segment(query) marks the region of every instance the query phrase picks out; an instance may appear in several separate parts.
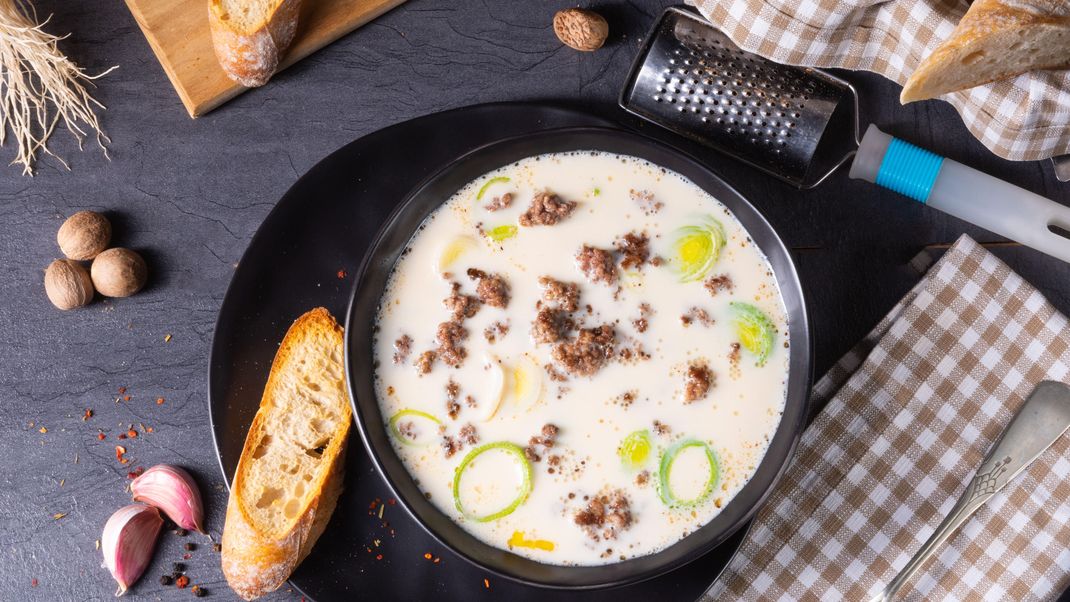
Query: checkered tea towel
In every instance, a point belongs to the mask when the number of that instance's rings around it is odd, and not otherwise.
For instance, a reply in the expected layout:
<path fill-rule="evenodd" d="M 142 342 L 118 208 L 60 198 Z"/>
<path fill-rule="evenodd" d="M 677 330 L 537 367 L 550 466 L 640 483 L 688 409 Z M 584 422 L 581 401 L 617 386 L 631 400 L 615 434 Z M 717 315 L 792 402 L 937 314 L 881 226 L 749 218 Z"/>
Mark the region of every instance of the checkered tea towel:
<path fill-rule="evenodd" d="M 743 49 L 784 64 L 868 70 L 903 84 L 923 58 L 950 34 L 970 4 L 965 0 L 687 0 Z M 1070 153 L 1070 71 L 1040 71 L 942 96 L 957 109 L 970 132 L 995 154 L 1010 160 L 1037 160 Z"/>
<path fill-rule="evenodd" d="M 992 444 L 1037 383 L 1045 379 L 1070 382 L 1070 324 L 1037 290 L 970 238 L 964 235 L 874 330 L 814 387 L 815 404 L 825 406 L 804 434 L 793 462 L 767 503 L 758 514 L 739 552 L 703 600 L 868 600 L 896 575 L 952 508 Z M 1070 434 L 1066 434 L 972 517 L 899 593 L 901 600 L 1052 600 L 1070 585 Z"/>

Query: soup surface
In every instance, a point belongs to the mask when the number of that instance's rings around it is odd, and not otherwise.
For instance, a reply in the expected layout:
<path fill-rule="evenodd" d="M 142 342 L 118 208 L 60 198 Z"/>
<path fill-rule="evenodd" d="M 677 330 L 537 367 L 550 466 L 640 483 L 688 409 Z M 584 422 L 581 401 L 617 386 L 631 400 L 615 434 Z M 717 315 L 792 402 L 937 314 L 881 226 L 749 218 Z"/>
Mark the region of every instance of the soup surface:
<path fill-rule="evenodd" d="M 485 543 L 546 563 L 580 565 L 604 564 L 653 553 L 680 540 L 714 518 L 755 472 L 778 425 L 785 400 L 788 359 L 786 313 L 769 263 L 726 207 L 687 179 L 640 159 L 597 151 L 534 156 L 489 173 L 458 191 L 424 222 L 395 266 L 379 309 L 374 347 L 378 400 L 396 451 L 422 491 L 441 510 Z"/>

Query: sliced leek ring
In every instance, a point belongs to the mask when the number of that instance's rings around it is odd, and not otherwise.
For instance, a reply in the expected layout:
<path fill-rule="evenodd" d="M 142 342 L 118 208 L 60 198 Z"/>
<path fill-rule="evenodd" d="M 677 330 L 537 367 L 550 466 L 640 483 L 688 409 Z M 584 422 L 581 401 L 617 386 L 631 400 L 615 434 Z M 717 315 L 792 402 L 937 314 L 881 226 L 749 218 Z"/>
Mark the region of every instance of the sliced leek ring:
<path fill-rule="evenodd" d="M 514 363 L 510 373 L 508 393 L 516 405 L 524 410 L 533 407 L 542 399 L 544 385 L 542 368 L 531 358 L 525 356 Z"/>
<path fill-rule="evenodd" d="M 479 190 L 476 196 L 476 200 L 478 201 L 482 200 L 488 189 L 492 186 L 499 183 L 509 183 L 510 177 L 500 176 L 489 179 L 485 182 Z"/>
<path fill-rule="evenodd" d="M 684 226 L 676 230 L 673 235 L 672 251 L 669 263 L 677 274 L 681 282 L 690 282 L 701 280 L 710 270 L 719 258 L 720 253 L 726 243 L 726 234 L 720 221 L 710 216 L 703 216 L 700 224 Z"/>
<path fill-rule="evenodd" d="M 478 522 L 488 522 L 500 519 L 510 514 L 526 501 L 532 489 L 533 469 L 520 446 L 510 442 L 501 441 L 484 444 L 470 451 L 456 468 L 453 480 L 453 496 L 455 507 L 460 514 L 466 518 Z M 514 500 L 501 509 L 482 516 L 474 515 L 464 510 L 460 495 L 460 489 L 461 479 L 465 470 L 473 460 L 484 453 L 493 450 L 501 450 L 513 456 L 522 469 L 522 479 L 520 491 Z"/>
<path fill-rule="evenodd" d="M 439 253 L 436 262 L 436 274 L 440 274 L 447 271 L 463 254 L 477 247 L 476 240 L 469 236 L 458 236 L 445 245 Z"/>
<path fill-rule="evenodd" d="M 488 395 L 485 403 L 481 408 L 481 420 L 485 422 L 490 420 L 495 416 L 499 409 L 505 396 L 506 390 L 506 375 L 500 361 L 496 356 L 491 355 L 484 358 L 484 363 L 488 372 L 487 383 L 487 387 Z"/>
<path fill-rule="evenodd" d="M 729 304 L 732 316 L 732 322 L 741 345 L 756 357 L 756 365 L 760 367 L 766 363 L 775 343 L 776 329 L 771 319 L 761 310 L 752 304 L 737 301 Z"/>
<path fill-rule="evenodd" d="M 637 470 L 643 467 L 648 461 L 652 447 L 650 432 L 646 429 L 641 429 L 633 432 L 626 436 L 622 441 L 617 451 L 619 457 L 624 467 L 629 470 Z"/>
<path fill-rule="evenodd" d="M 518 227 L 513 224 L 504 224 L 492 228 L 486 231 L 488 237 L 495 242 L 500 242 L 514 237 L 518 232 Z"/>
<path fill-rule="evenodd" d="M 663 453 L 660 465 L 658 484 L 659 495 L 663 503 L 671 508 L 693 507 L 706 500 L 713 492 L 718 482 L 720 474 L 719 466 L 715 455 L 711 448 L 704 442 L 696 439 L 686 439 L 675 444 Z M 702 492 L 697 496 L 691 499 L 678 499 L 671 490 L 670 477 L 673 465 L 681 452 L 691 447 L 699 447 L 704 451 L 710 466 L 710 473 Z"/>
<path fill-rule="evenodd" d="M 416 418 L 430 421 L 436 425 L 441 425 L 441 421 L 433 415 L 419 410 L 411 409 L 402 409 L 389 418 L 388 424 L 388 428 L 391 434 L 395 436 L 402 444 L 415 447 L 423 447 L 430 444 L 433 441 L 429 441 L 422 443 L 417 443 L 406 437 L 400 432 L 399 423 L 403 418 Z"/>

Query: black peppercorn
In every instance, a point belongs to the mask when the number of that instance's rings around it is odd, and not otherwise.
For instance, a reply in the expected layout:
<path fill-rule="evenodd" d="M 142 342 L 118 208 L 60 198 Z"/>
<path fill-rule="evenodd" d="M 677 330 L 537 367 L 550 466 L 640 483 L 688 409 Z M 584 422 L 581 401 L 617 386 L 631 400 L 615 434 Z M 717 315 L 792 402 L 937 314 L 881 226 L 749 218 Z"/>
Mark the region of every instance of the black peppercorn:
<path fill-rule="evenodd" d="M 172 576 L 166 575 L 162 575 L 159 579 L 159 583 L 164 586 L 168 586 L 172 584 L 173 580 Z"/>
<path fill-rule="evenodd" d="M 183 563 L 174 562 L 172 566 L 172 570 L 176 573 L 182 573 L 187 569 Z"/>
<path fill-rule="evenodd" d="M 184 545 L 184 549 L 187 551 L 193 551 L 196 549 L 196 545 L 191 542 L 189 542 Z"/>
<path fill-rule="evenodd" d="M 207 590 L 199 586 L 194 586 L 191 591 L 195 597 L 204 597 L 208 594 Z"/>

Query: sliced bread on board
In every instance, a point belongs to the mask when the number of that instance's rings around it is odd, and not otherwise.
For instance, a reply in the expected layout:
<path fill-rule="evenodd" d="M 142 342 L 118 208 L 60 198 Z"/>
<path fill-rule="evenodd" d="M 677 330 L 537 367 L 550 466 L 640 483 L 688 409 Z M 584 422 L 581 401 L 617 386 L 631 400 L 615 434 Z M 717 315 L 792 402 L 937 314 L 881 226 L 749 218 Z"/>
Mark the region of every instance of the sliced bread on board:
<path fill-rule="evenodd" d="M 219 64 L 232 80 L 246 87 L 263 86 L 275 72 L 282 57 L 293 39 L 297 26 L 300 0 L 208 0 L 210 30 L 214 48 Z"/>
<path fill-rule="evenodd" d="M 927 99 L 1018 75 L 1029 71 L 1070 67 L 1070 0 L 975 0 L 949 38 L 924 59 L 905 84 L 899 100 L 904 103 Z"/>
<path fill-rule="evenodd" d="M 288 330 L 276 354 L 259 407 L 250 427 L 231 488 L 222 540 L 222 569 L 231 589 L 248 601 L 279 588 L 307 555 L 327 525 L 342 489 L 345 449 L 351 421 L 351 411 L 344 381 L 342 329 L 324 308 L 317 308 L 301 316 Z"/>

